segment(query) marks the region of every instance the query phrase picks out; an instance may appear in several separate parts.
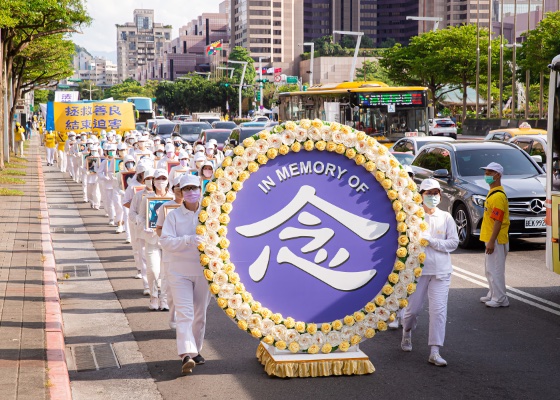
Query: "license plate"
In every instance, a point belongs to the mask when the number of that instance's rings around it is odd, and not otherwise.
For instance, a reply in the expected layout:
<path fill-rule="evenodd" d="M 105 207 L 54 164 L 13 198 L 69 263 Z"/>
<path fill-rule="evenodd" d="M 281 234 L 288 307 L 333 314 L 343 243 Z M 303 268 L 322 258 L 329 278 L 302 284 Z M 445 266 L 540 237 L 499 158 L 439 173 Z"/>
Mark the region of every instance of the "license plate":
<path fill-rule="evenodd" d="M 546 228 L 545 219 L 544 217 L 536 217 L 534 218 L 526 218 L 525 221 L 525 228 L 529 229 L 540 228 Z"/>

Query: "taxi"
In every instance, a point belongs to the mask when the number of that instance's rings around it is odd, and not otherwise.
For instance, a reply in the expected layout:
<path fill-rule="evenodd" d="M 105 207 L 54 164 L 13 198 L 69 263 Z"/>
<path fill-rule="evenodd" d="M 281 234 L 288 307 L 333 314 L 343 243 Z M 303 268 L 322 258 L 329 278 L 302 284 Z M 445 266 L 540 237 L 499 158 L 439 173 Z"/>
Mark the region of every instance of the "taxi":
<path fill-rule="evenodd" d="M 485 138 L 486 140 L 508 141 L 516 136 L 525 135 L 542 135 L 546 136 L 547 131 L 542 129 L 532 128 L 530 124 L 526 122 L 520 124 L 519 128 L 510 128 L 491 130 Z"/>

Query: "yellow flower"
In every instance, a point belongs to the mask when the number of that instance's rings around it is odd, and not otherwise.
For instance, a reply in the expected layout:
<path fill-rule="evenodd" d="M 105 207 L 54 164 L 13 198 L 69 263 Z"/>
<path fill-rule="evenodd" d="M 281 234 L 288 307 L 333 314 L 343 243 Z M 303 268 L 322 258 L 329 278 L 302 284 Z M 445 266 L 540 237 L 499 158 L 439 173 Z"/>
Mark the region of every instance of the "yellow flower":
<path fill-rule="evenodd" d="M 214 283 L 212 283 L 209 287 L 210 292 L 215 295 L 219 293 L 220 289 L 220 286 Z"/>
<path fill-rule="evenodd" d="M 417 190 L 417 186 L 415 182 L 411 180 L 409 180 L 409 183 L 407 187 L 412 191 L 416 191 Z"/>
<path fill-rule="evenodd" d="M 238 325 L 239 329 L 244 330 L 246 331 L 248 327 L 247 322 L 243 320 L 239 320 L 238 323 Z"/>
<path fill-rule="evenodd" d="M 369 339 L 373 338 L 375 335 L 375 330 L 372 328 L 367 328 L 365 333 L 365 337 Z"/>
<path fill-rule="evenodd" d="M 230 222 L 230 218 L 228 214 L 222 213 L 218 218 L 219 222 L 222 224 L 226 225 Z"/>
<path fill-rule="evenodd" d="M 399 245 L 404 246 L 406 246 L 409 242 L 409 240 L 407 236 L 405 235 L 400 235 L 398 239 L 398 241 Z"/>
<path fill-rule="evenodd" d="M 351 133 L 351 128 L 346 125 L 342 125 L 340 128 L 341 132 L 346 135 Z"/>
<path fill-rule="evenodd" d="M 322 346 L 321 351 L 322 353 L 327 354 L 331 352 L 332 352 L 332 345 L 328 343 L 326 343 Z"/>
<path fill-rule="evenodd" d="M 269 148 L 267 152 L 267 157 L 270 159 L 274 159 L 276 158 L 278 154 L 278 150 L 275 148 Z"/>
<path fill-rule="evenodd" d="M 239 283 L 235 284 L 235 292 L 241 294 L 245 293 L 245 288 L 243 284 L 242 283 Z"/>
<path fill-rule="evenodd" d="M 247 171 L 242 171 L 238 176 L 238 180 L 241 182 L 243 182 L 247 180 L 250 176 L 250 173 Z"/>
<path fill-rule="evenodd" d="M 335 142 L 329 141 L 326 146 L 326 150 L 330 152 L 331 152 L 335 151 L 337 146 Z"/>
<path fill-rule="evenodd" d="M 222 168 L 218 168 L 214 173 L 214 177 L 217 179 L 224 177 L 224 170 Z M 231 163 L 231 159 L 230 157 L 230 161 Z"/>
<path fill-rule="evenodd" d="M 398 195 L 398 193 L 394 190 L 388 190 L 387 193 L 388 198 L 392 201 L 397 199 Z"/>
<path fill-rule="evenodd" d="M 222 238 L 223 237 L 227 236 L 227 227 L 223 226 L 218 230 L 218 236 L 219 234 Z"/>
<path fill-rule="evenodd" d="M 226 315 L 231 318 L 234 318 L 236 314 L 236 311 L 234 309 L 228 308 L 225 311 Z M 226 306 L 227 304 L 227 299 L 226 301 Z M 223 300 L 225 300 L 224 298 Z"/>
<path fill-rule="evenodd" d="M 354 149 L 350 148 L 346 150 L 345 154 L 347 158 L 352 159 L 356 156 L 356 151 Z"/>
<path fill-rule="evenodd" d="M 356 133 L 356 137 L 358 141 L 361 141 L 365 139 L 366 137 L 366 136 L 365 132 L 361 131 L 359 131 Z"/>
<path fill-rule="evenodd" d="M 355 163 L 358 165 L 362 165 L 366 162 L 366 158 L 361 154 L 358 154 L 355 158 Z"/>
<path fill-rule="evenodd" d="M 229 252 L 227 251 L 228 250 L 222 249 L 219 256 L 223 261 L 229 260 L 230 256 Z"/>
<path fill-rule="evenodd" d="M 336 320 L 332 322 L 332 325 L 333 329 L 338 331 L 342 329 L 343 325 L 341 321 L 340 320 Z"/>
<path fill-rule="evenodd" d="M 304 142 L 304 149 L 307 151 L 312 151 L 314 148 L 314 142 L 312 140 L 308 140 Z"/>
<path fill-rule="evenodd" d="M 329 333 L 332 329 L 331 325 L 327 323 L 323 323 L 321 326 L 321 330 L 323 334 L 325 334 Z"/>
<path fill-rule="evenodd" d="M 366 312 L 370 313 L 374 312 L 376 308 L 375 304 L 368 302 L 364 308 Z"/>
<path fill-rule="evenodd" d="M 249 172 L 253 173 L 258 171 L 259 167 L 259 165 L 254 161 L 252 161 L 248 163 L 248 167 Z"/>
<path fill-rule="evenodd" d="M 297 125 L 292 121 L 289 121 L 284 124 L 286 130 L 292 130 L 296 129 Z"/>
<path fill-rule="evenodd" d="M 206 246 L 205 243 L 200 243 L 197 247 L 198 250 L 202 252 L 203 251 L 204 251 Z"/>
<path fill-rule="evenodd" d="M 355 321 L 360 322 L 364 320 L 365 316 L 361 311 L 358 311 L 354 313 L 353 316 L 355 320 Z"/>
<path fill-rule="evenodd" d="M 214 277 L 214 273 L 210 270 L 209 269 L 205 269 L 204 271 L 204 275 L 205 277 L 208 281 L 212 281 L 213 277 Z"/>
<path fill-rule="evenodd" d="M 402 222 L 405 221 L 406 217 L 406 213 L 402 211 L 400 211 L 396 213 L 396 219 L 398 222 Z"/>
<path fill-rule="evenodd" d="M 308 353 L 311 354 L 317 354 L 319 351 L 319 346 L 315 344 L 314 344 L 308 348 Z"/>
<path fill-rule="evenodd" d="M 203 225 L 198 225 L 196 228 L 196 234 L 199 235 L 204 235 L 206 232 L 206 227 Z"/>
<path fill-rule="evenodd" d="M 224 213 L 229 214 L 232 210 L 232 205 L 233 204 L 225 202 L 227 203 L 222 204 L 221 208 Z"/>
<path fill-rule="evenodd" d="M 205 196 L 207 197 L 204 197 L 201 203 L 202 208 L 203 207 L 207 207 L 211 204 L 211 200 L 209 196 Z"/>
<path fill-rule="evenodd" d="M 294 142 L 291 146 L 291 151 L 296 152 L 296 153 L 300 151 L 301 149 L 301 144 L 298 142 Z"/>
<path fill-rule="evenodd" d="M 424 221 L 422 221 L 419 226 L 422 231 L 426 231 L 428 228 L 428 226 L 426 222 Z"/>
<path fill-rule="evenodd" d="M 376 140 L 375 139 L 371 137 L 367 137 L 366 142 L 367 140 L 367 144 L 371 147 L 375 146 L 376 142 Z"/>
<path fill-rule="evenodd" d="M 200 262 L 202 266 L 206 266 L 210 262 L 210 258 L 205 254 L 201 254 L 200 258 Z"/>
<path fill-rule="evenodd" d="M 311 121 L 308 119 L 303 119 L 299 121 L 299 123 L 300 127 L 307 130 L 308 129 L 311 127 Z"/>
<path fill-rule="evenodd" d="M 420 240 L 420 244 L 422 247 L 426 247 L 429 246 L 429 242 L 428 240 L 423 238 L 423 239 Z"/>
<path fill-rule="evenodd" d="M 209 182 L 206 186 L 206 192 L 211 193 L 215 192 L 217 189 L 217 185 L 213 182 Z"/>
<path fill-rule="evenodd" d="M 286 348 L 286 343 L 283 341 L 278 341 L 275 343 L 275 347 L 279 350 L 285 350 Z"/>
<path fill-rule="evenodd" d="M 319 119 L 314 119 L 311 123 L 312 126 L 317 129 L 321 129 L 323 126 L 323 122 Z"/>
<path fill-rule="evenodd" d="M 203 223 L 208 219 L 208 215 L 206 211 L 205 210 L 201 210 L 199 214 L 199 221 Z"/>
<path fill-rule="evenodd" d="M 328 144 L 324 141 L 322 140 L 315 143 L 315 148 L 320 151 L 324 151 L 326 149 L 327 145 Z"/>
<path fill-rule="evenodd" d="M 386 322 L 382 321 L 378 321 L 377 326 L 378 326 L 378 330 L 381 331 L 385 331 L 387 330 L 387 326 Z"/>
<path fill-rule="evenodd" d="M 249 303 L 250 302 L 253 300 L 252 296 L 249 292 L 245 292 L 245 291 L 241 293 L 242 298 L 243 302 Z"/>
<path fill-rule="evenodd" d="M 232 284 L 236 284 L 239 283 L 240 279 L 239 275 L 236 273 L 230 273 L 229 275 L 228 273 L 229 279 L 229 280 Z"/>
<path fill-rule="evenodd" d="M 416 216 L 420 218 L 424 218 L 425 214 L 425 212 L 423 208 L 420 208 L 415 214 Z"/>
<path fill-rule="evenodd" d="M 378 171 L 375 173 L 375 177 L 378 182 L 382 182 L 385 178 L 385 176 L 384 172 L 380 171 Z"/>
<path fill-rule="evenodd" d="M 261 308 L 260 313 L 263 318 L 270 318 L 272 314 L 272 312 L 267 308 L 263 308 L 265 307 Z"/>
<path fill-rule="evenodd" d="M 400 169 L 399 171 L 399 175 L 401 178 L 405 178 L 409 177 L 408 172 L 404 169 Z"/>
<path fill-rule="evenodd" d="M 261 308 L 261 303 L 259 302 L 253 302 L 251 305 L 251 310 L 254 312 L 259 312 Z"/>
<path fill-rule="evenodd" d="M 288 347 L 289 351 L 293 353 L 297 353 L 298 352 L 300 347 L 298 342 L 295 342 L 295 341 L 291 343 L 290 344 Z"/>
<path fill-rule="evenodd" d="M 257 162 L 262 165 L 266 164 L 268 160 L 267 156 L 263 154 L 259 154 L 257 158 Z"/>
<path fill-rule="evenodd" d="M 348 350 L 350 346 L 348 342 L 346 341 L 342 341 L 344 342 L 341 342 L 338 348 L 340 351 L 344 352 L 348 351 Z"/>
<path fill-rule="evenodd" d="M 295 320 L 291 317 L 289 317 L 284 320 L 284 325 L 289 329 L 293 328 L 295 325 Z"/>
<path fill-rule="evenodd" d="M 402 261 L 398 260 L 397 260 L 394 265 L 394 270 L 399 271 L 400 271 L 404 270 L 406 266 L 405 265 Z"/>
<path fill-rule="evenodd" d="M 266 335 L 262 340 L 265 344 L 269 345 L 273 345 L 271 344 L 274 343 L 274 339 L 272 335 Z"/>
<path fill-rule="evenodd" d="M 366 161 L 365 167 L 368 172 L 371 172 L 375 170 L 376 166 L 376 164 L 372 161 L 368 161 L 367 163 Z"/>
<path fill-rule="evenodd" d="M 315 335 L 313 334 L 317 333 L 317 325 L 313 323 L 307 325 L 307 332 L 312 335 Z"/>
<path fill-rule="evenodd" d="M 361 342 L 361 337 L 358 335 L 353 335 L 351 338 L 351 343 L 352 345 L 356 345 Z"/>
<path fill-rule="evenodd" d="M 419 193 L 415 193 L 413 196 L 413 198 L 414 202 L 418 204 L 422 203 L 423 200 L 421 195 Z"/>
<path fill-rule="evenodd" d="M 392 205 L 394 211 L 398 212 L 398 211 L 402 210 L 402 204 L 399 200 L 395 200 Z"/>
<path fill-rule="evenodd" d="M 226 201 L 230 203 L 234 202 L 236 200 L 236 196 L 237 196 L 235 192 L 231 191 L 227 193 L 226 197 Z"/>
<path fill-rule="evenodd" d="M 399 222 L 397 225 L 397 230 L 402 233 L 406 232 L 406 231 L 408 227 L 407 227 L 406 223 L 402 222 Z"/>
<path fill-rule="evenodd" d="M 270 134 L 267 130 L 262 130 L 264 131 L 259 132 L 259 138 L 264 140 L 269 139 L 267 138 L 271 135 Z"/>
<path fill-rule="evenodd" d="M 279 313 L 275 313 L 269 318 L 276 324 L 280 324 L 283 318 L 281 314 Z"/>
<path fill-rule="evenodd" d="M 296 322 L 295 327 L 296 331 L 298 331 L 300 333 L 304 333 L 305 331 L 305 323 L 301 321 L 297 321 L 299 322 Z"/>
<path fill-rule="evenodd" d="M 263 336 L 262 335 L 261 331 L 257 328 L 253 328 L 252 330 L 251 328 L 251 335 L 255 338 L 259 339 Z"/>
<path fill-rule="evenodd" d="M 392 185 L 392 181 L 389 179 L 383 179 L 381 182 L 382 187 L 386 190 L 387 190 L 391 189 Z"/>
<path fill-rule="evenodd" d="M 355 324 L 355 320 L 353 316 L 347 315 L 348 316 L 344 317 L 344 324 L 348 326 L 353 326 Z"/>
<path fill-rule="evenodd" d="M 396 159 L 391 157 L 389 160 L 389 163 L 392 168 L 398 167 L 399 163 Z"/>
<path fill-rule="evenodd" d="M 290 149 L 287 145 L 283 144 L 282 144 L 279 149 L 279 153 L 282 155 L 287 155 L 290 150 Z"/>
<path fill-rule="evenodd" d="M 242 156 L 244 154 L 244 150 L 243 146 L 238 146 L 234 148 L 234 154 L 237 156 Z"/>
<path fill-rule="evenodd" d="M 249 137 L 243 140 L 243 144 L 245 147 L 249 147 L 253 145 L 255 143 L 255 139 L 253 137 Z"/>
<path fill-rule="evenodd" d="M 222 168 L 224 168 L 232 165 L 232 157 L 228 157 L 230 156 L 226 157 L 225 157 L 222 163 Z M 223 171 L 222 169 L 222 173 L 223 175 Z M 218 178 L 217 175 L 216 178 Z"/>
<path fill-rule="evenodd" d="M 412 283 L 411 283 L 407 285 L 407 292 L 409 295 L 415 292 L 416 288 L 416 284 Z"/>
<path fill-rule="evenodd" d="M 336 146 L 336 150 L 335 150 L 337 154 L 344 154 L 346 150 L 346 148 L 343 144 L 339 144 Z"/>
<path fill-rule="evenodd" d="M 388 281 L 393 284 L 394 284 L 398 283 L 399 279 L 399 275 L 395 273 L 391 273 L 388 277 Z"/>
<path fill-rule="evenodd" d="M 418 260 L 421 262 L 419 263 L 424 263 L 424 262 L 426 258 L 426 254 L 422 252 L 418 256 Z"/>
<path fill-rule="evenodd" d="M 230 263 L 225 264 L 223 267 L 223 271 L 228 274 L 233 272 L 235 271 L 235 267 L 233 263 L 230 262 Z"/>
<path fill-rule="evenodd" d="M 226 308 L 228 304 L 228 300 L 224 298 L 218 298 L 217 301 L 218 306 L 223 309 L 224 308 Z"/>
<path fill-rule="evenodd" d="M 400 299 L 399 302 L 399 307 L 402 308 L 406 308 L 408 305 L 408 300 L 406 299 Z"/>
<path fill-rule="evenodd" d="M 407 249 L 404 247 L 399 247 L 397 250 L 396 255 L 397 253 L 397 257 L 401 258 L 406 257 L 407 253 Z"/>
<path fill-rule="evenodd" d="M 375 299 L 375 303 L 379 306 L 383 306 L 385 303 L 385 297 L 381 295 L 378 295 Z"/>
<path fill-rule="evenodd" d="M 422 268 L 420 267 L 415 267 L 413 271 L 416 278 L 420 277 L 422 274 Z"/>
<path fill-rule="evenodd" d="M 384 285 L 382 289 L 382 293 L 388 296 L 392 294 L 393 292 L 393 287 L 390 285 Z"/>
<path fill-rule="evenodd" d="M 378 153 L 379 155 L 383 155 L 387 154 L 388 150 L 388 148 L 386 146 L 382 145 L 378 147 Z"/>

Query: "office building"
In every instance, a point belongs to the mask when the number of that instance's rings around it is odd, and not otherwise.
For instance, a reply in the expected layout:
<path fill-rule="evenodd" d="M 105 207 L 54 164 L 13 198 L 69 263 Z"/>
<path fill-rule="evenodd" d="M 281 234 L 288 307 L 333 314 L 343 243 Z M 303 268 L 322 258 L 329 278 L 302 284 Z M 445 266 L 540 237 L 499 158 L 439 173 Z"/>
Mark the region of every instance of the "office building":
<path fill-rule="evenodd" d="M 102 57 L 94 57 L 86 50 L 82 48 L 76 48 L 77 51 L 73 57 L 73 64 L 74 72 L 72 79 L 76 80 L 79 79 L 83 81 L 90 81 L 98 86 L 112 86 L 118 83 L 117 65 L 110 61 Z"/>

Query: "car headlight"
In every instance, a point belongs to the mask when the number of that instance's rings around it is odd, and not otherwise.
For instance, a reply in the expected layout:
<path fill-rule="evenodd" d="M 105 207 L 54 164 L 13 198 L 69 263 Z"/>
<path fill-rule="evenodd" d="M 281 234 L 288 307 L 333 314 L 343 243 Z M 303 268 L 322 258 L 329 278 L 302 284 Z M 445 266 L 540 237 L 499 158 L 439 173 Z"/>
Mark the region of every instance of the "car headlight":
<path fill-rule="evenodd" d="M 477 195 L 473 195 L 471 198 L 474 204 L 480 207 L 484 207 L 484 205 L 486 198 L 485 196 Z"/>

